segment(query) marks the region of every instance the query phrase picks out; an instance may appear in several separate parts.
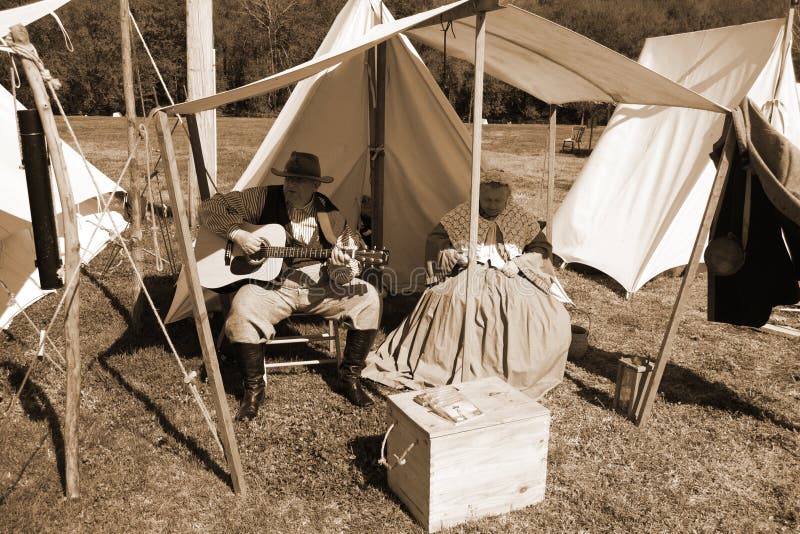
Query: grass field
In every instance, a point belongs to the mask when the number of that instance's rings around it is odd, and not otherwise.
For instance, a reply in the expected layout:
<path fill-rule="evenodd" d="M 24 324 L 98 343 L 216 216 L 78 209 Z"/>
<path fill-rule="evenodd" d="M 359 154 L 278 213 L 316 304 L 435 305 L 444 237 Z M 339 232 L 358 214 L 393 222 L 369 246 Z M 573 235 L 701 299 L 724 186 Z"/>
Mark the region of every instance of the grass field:
<path fill-rule="evenodd" d="M 225 459 L 215 445 L 152 318 L 147 319 L 142 336 L 129 331 L 132 273 L 126 264 L 113 261 L 109 272 L 102 273 L 111 253 L 107 250 L 85 268 L 81 283 L 82 370 L 80 500 L 64 500 L 63 445 L 64 375 L 46 361 L 38 364 L 19 404 L 0 423 L 0 532 L 44 531 L 251 532 L 422 532 L 409 513 L 387 487 L 385 470 L 376 463 L 387 421 L 384 399 L 369 409 L 357 410 L 331 390 L 333 369 L 292 370 L 271 375 L 266 403 L 256 421 L 235 428 L 250 493 L 242 499 L 232 492 Z M 706 322 L 705 275 L 695 282 L 650 423 L 641 429 L 611 410 L 617 359 L 624 355 L 656 356 L 681 279 L 659 276 L 627 302 L 623 290 L 603 274 L 582 274 L 566 269 L 559 276 L 570 295 L 589 315 L 575 314 L 572 320 L 590 328 L 589 349 L 583 358 L 568 362 L 564 382 L 541 401 L 552 413 L 546 498 L 541 504 L 509 514 L 468 523 L 452 532 L 797 532 L 800 527 L 800 346 L 797 341 L 752 329 Z M 486 161 L 515 175 L 516 193 L 543 216 L 545 126 L 490 125 L 484 128 Z M 99 168 L 115 179 L 126 156 L 124 119 L 88 117 L 72 120 L 86 153 Z M 226 189 L 234 182 L 271 124 L 269 120 L 221 118 L 220 123 L 220 179 Z M 19 318 L 0 337 L 0 407 L 4 411 L 33 357 L 39 334 Z M 186 369 L 195 371 L 202 365 L 193 324 L 185 320 L 169 327 Z M 156 272 L 151 257 L 146 255 L 146 283 L 163 315 L 170 303 L 173 280 L 168 270 Z M 561 200 L 586 159 L 560 153 L 557 158 L 557 201 Z M 413 306 L 413 297 L 387 299 L 384 332 Z M 35 322 L 45 325 L 58 299 L 51 295 L 29 309 Z M 240 395 L 236 372 L 224 369 L 229 404 L 233 411 Z M 775 313 L 772 320 L 800 328 L 799 314 Z M 212 405 L 207 384 L 200 389 L 208 406 Z M 182 135 L 175 135 L 182 155 L 187 151 Z M 570 134 L 567 126 L 559 128 L 558 139 Z M 56 343 L 63 349 L 63 336 L 55 331 Z"/>

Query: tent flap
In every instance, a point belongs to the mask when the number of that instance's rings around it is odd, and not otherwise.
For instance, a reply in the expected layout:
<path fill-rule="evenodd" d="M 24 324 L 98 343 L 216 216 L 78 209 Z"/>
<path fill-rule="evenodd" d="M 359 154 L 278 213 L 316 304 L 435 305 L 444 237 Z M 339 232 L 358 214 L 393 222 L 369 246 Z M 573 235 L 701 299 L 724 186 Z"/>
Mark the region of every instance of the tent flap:
<path fill-rule="evenodd" d="M 709 155 L 722 130 L 724 116 L 705 111 L 655 106 L 619 105 L 611 118 L 597 146 L 554 216 L 553 227 L 554 252 L 566 261 L 590 265 L 611 276 L 632 293 L 661 272 L 687 263 L 707 202 L 716 171 Z M 642 64 L 728 107 L 736 107 L 747 95 L 761 107 L 771 100 L 780 68 L 783 18 L 736 26 L 647 39 L 640 57 Z M 780 113 L 774 113 L 773 124 L 795 144 L 800 144 L 800 107 L 796 94 L 793 68 L 789 59 L 778 92 Z"/>

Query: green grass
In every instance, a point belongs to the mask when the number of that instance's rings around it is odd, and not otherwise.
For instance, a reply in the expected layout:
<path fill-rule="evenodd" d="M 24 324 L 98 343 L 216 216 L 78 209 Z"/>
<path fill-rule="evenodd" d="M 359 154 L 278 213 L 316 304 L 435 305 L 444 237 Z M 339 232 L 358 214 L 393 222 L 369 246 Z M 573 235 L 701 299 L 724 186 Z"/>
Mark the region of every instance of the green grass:
<path fill-rule="evenodd" d="M 110 273 L 101 273 L 111 251 L 106 251 L 86 268 L 81 285 L 82 393 L 80 428 L 80 501 L 63 499 L 63 443 L 64 375 L 45 361 L 37 365 L 20 403 L 0 424 L 0 531 L 418 532 L 422 530 L 388 488 L 384 469 L 377 465 L 381 437 L 388 426 L 384 399 L 371 408 L 358 411 L 331 390 L 332 368 L 279 371 L 270 377 L 266 402 L 259 417 L 248 425 L 236 424 L 236 435 L 250 492 L 244 499 L 232 493 L 225 460 L 215 445 L 152 318 L 147 319 L 141 336 L 129 330 L 133 278 L 129 266 L 114 261 Z M 559 276 L 573 299 L 589 315 L 575 314 L 572 320 L 590 328 L 589 349 L 585 357 L 568 363 L 565 380 L 542 401 L 552 412 L 546 499 L 541 504 L 505 515 L 465 524 L 452 532 L 628 532 L 754 532 L 797 531 L 800 506 L 798 427 L 800 423 L 800 361 L 797 341 L 751 329 L 705 322 L 705 275 L 695 282 L 650 423 L 641 429 L 611 410 L 617 358 L 622 355 L 656 356 L 681 279 L 659 276 L 627 302 L 620 287 L 604 275 L 563 270 Z M 514 174 L 517 193 L 543 214 L 545 189 L 543 157 L 547 131 L 541 126 L 485 126 L 486 162 Z M 233 183 L 269 127 L 270 120 L 220 118 L 220 181 L 226 189 Z M 87 154 L 100 169 L 116 179 L 126 156 L 124 119 L 80 118 L 73 121 Z M 38 334 L 18 318 L 0 339 L 0 405 L 4 410 L 30 362 Z M 185 321 L 169 326 L 185 368 L 196 371 L 202 365 L 193 323 Z M 168 271 L 158 273 L 146 255 L 146 282 L 163 314 L 170 302 L 173 281 Z M 556 200 L 561 200 L 585 159 L 559 153 Z M 388 299 L 383 324 L 388 328 L 413 306 L 413 297 Z M 50 295 L 29 309 L 37 324 L 45 324 L 58 298 Z M 236 372 L 224 367 L 229 404 L 233 412 L 239 395 Z M 800 328 L 800 316 L 776 312 L 773 320 Z M 210 407 L 209 386 L 202 384 L 201 393 Z M 177 135 L 179 153 L 186 155 L 186 143 Z M 558 128 L 558 140 L 570 134 L 567 126 Z M 63 336 L 55 331 L 56 343 L 63 349 Z"/>

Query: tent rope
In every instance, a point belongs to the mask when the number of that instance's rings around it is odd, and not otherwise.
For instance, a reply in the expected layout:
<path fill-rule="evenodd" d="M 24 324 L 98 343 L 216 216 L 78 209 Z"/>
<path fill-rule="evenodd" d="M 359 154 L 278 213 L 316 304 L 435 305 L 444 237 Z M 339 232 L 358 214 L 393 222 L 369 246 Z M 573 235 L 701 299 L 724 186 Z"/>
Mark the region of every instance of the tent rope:
<path fill-rule="evenodd" d="M 145 297 L 169 346 L 171 352 L 202 414 L 205 419 L 215 441 L 224 455 L 224 449 L 219 438 L 215 424 L 199 393 L 196 383 L 196 373 L 188 373 L 182 363 L 172 340 L 159 314 L 136 263 L 113 218 L 109 218 L 116 238 L 118 238 L 122 249 L 130 264 Z M 91 178 L 95 180 L 79 142 L 63 109 L 60 101 L 53 87 L 51 86 L 51 93 L 65 121 L 71 136 Z M 142 139 L 138 135 L 135 145 L 129 156 L 122 173 L 115 185 L 115 190 L 118 186 L 136 153 L 136 149 Z M 101 220 L 108 211 L 111 197 L 104 201 L 104 207 Z M 146 128 L 149 124 L 152 118 L 148 118 L 145 123 Z M 75 276 L 69 283 L 73 283 L 79 276 Z M 94 233 L 100 228 L 96 225 Z"/>
<path fill-rule="evenodd" d="M 171 105 L 175 106 L 175 102 L 164 80 L 160 70 L 153 56 L 135 19 L 131 10 L 129 8 L 128 14 L 146 53 L 166 95 Z M 216 184 L 207 169 L 206 169 L 205 173 L 208 180 L 212 185 L 217 194 L 219 191 Z M 178 122 L 183 128 L 188 138 L 188 130 L 182 119 L 181 115 L 177 115 Z M 161 158 L 160 157 L 155 166 L 156 168 Z"/>
<path fill-rule="evenodd" d="M 65 41 L 65 47 L 70 53 L 74 51 L 74 47 L 70 37 L 61 20 L 54 10 L 50 14 L 55 20 L 61 31 Z"/>
<path fill-rule="evenodd" d="M 131 10 L 129 9 L 128 13 L 132 23 L 141 41 L 145 51 L 147 54 L 159 80 L 171 105 L 176 105 L 169 91 L 152 54 L 135 19 Z"/>
<path fill-rule="evenodd" d="M 145 297 L 166 339 L 178 366 L 202 414 L 206 421 L 214 439 L 220 449 L 224 453 L 215 425 L 208 410 L 200 397 L 195 381 L 197 373 L 187 373 L 154 303 L 141 274 L 113 218 L 109 217 L 114 234 L 130 263 Z M 51 94 L 64 120 L 72 139 L 88 173 L 98 192 L 99 187 L 69 120 L 56 93 L 57 85 L 52 77 L 47 84 Z M 67 296 L 80 277 L 79 270 L 67 280 L 64 290 L 56 308 L 42 336 L 37 352 L 41 352 L 46 337 L 62 307 Z M 114 191 L 119 190 L 119 185 L 134 157 L 141 138 L 138 138 L 115 184 Z M 100 217 L 101 222 L 108 212 L 113 195 L 109 195 L 103 202 L 103 207 Z M 12 399 L 7 410 L 6 415 L 10 412 L 16 400 L 21 394 L 27 380 L 23 380 L 17 393 Z M 96 224 L 88 242 L 92 242 L 101 225 Z M 30 375 L 36 362 L 29 366 L 26 378 Z M 43 69 L 43 64 L 39 66 L 40 62 L 36 65 Z M 35 48 L 31 47 L 35 55 Z M 149 118 L 145 124 L 149 124 Z"/>
<path fill-rule="evenodd" d="M 452 33 L 453 38 L 456 38 L 453 26 L 453 20 L 448 20 L 446 24 L 442 22 L 442 16 L 440 16 L 440 22 L 441 30 L 443 33 L 443 58 L 442 79 L 442 83 L 446 97 L 450 101 L 450 90 L 447 75 L 447 44 L 448 32 Z"/>
<path fill-rule="evenodd" d="M 16 305 L 20 310 L 20 312 L 34 331 L 39 332 L 41 331 L 16 298 L 16 295 L 1 278 L 0 281 L 0 285 L 6 292 L 9 296 L 9 300 L 12 305 Z M 45 354 L 46 358 L 63 373 L 64 369 L 60 366 L 66 364 L 64 357 L 50 337 L 48 335 L 47 340 L 52 348 L 61 360 L 61 365 L 55 361 L 46 353 Z"/>
<path fill-rule="evenodd" d="M 151 233 L 153 241 L 156 271 L 160 272 L 163 271 L 163 262 L 161 257 L 158 236 L 157 226 L 152 188 L 151 164 L 150 153 L 150 141 L 148 131 L 144 124 L 140 124 L 139 129 L 140 136 L 144 138 L 146 161 L 146 165 L 147 195 L 150 206 L 151 228 Z"/>
<path fill-rule="evenodd" d="M 45 83 L 49 85 L 51 84 L 57 89 L 61 89 L 61 82 L 56 78 L 52 74 L 44 65 L 34 45 L 30 43 L 22 44 L 16 42 L 12 40 L 6 40 L 5 45 L 10 49 L 10 53 L 29 60 L 33 62 L 40 72 Z"/>
<path fill-rule="evenodd" d="M 26 371 L 20 384 L 14 396 L 11 398 L 6 410 L 3 415 L 4 418 L 8 417 L 16 402 L 18 401 L 27 382 L 34 369 L 42 357 L 44 345 L 43 346 L 44 339 L 47 335 L 47 331 L 43 330 L 40 333 L 40 338 L 39 349 L 35 352 L 36 358 L 32 359 L 31 363 L 27 367 Z"/>

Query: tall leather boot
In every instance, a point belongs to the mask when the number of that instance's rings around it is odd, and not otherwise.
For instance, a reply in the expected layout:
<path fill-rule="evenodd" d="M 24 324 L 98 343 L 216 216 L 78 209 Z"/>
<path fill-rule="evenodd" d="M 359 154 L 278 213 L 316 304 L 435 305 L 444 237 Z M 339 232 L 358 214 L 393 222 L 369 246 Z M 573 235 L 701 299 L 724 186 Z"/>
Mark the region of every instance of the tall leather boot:
<path fill-rule="evenodd" d="M 348 330 L 342 364 L 339 368 L 338 372 L 337 389 L 353 404 L 360 407 L 366 407 L 375 403 L 365 391 L 361 383 L 360 375 L 365 366 L 365 361 L 368 353 L 376 336 L 377 330 L 352 330 Z"/>
<path fill-rule="evenodd" d="M 243 379 L 244 394 L 235 420 L 252 420 L 257 414 L 260 406 L 264 399 L 265 394 L 264 369 L 264 346 L 259 344 L 236 343 L 238 351 L 240 368 Z"/>

